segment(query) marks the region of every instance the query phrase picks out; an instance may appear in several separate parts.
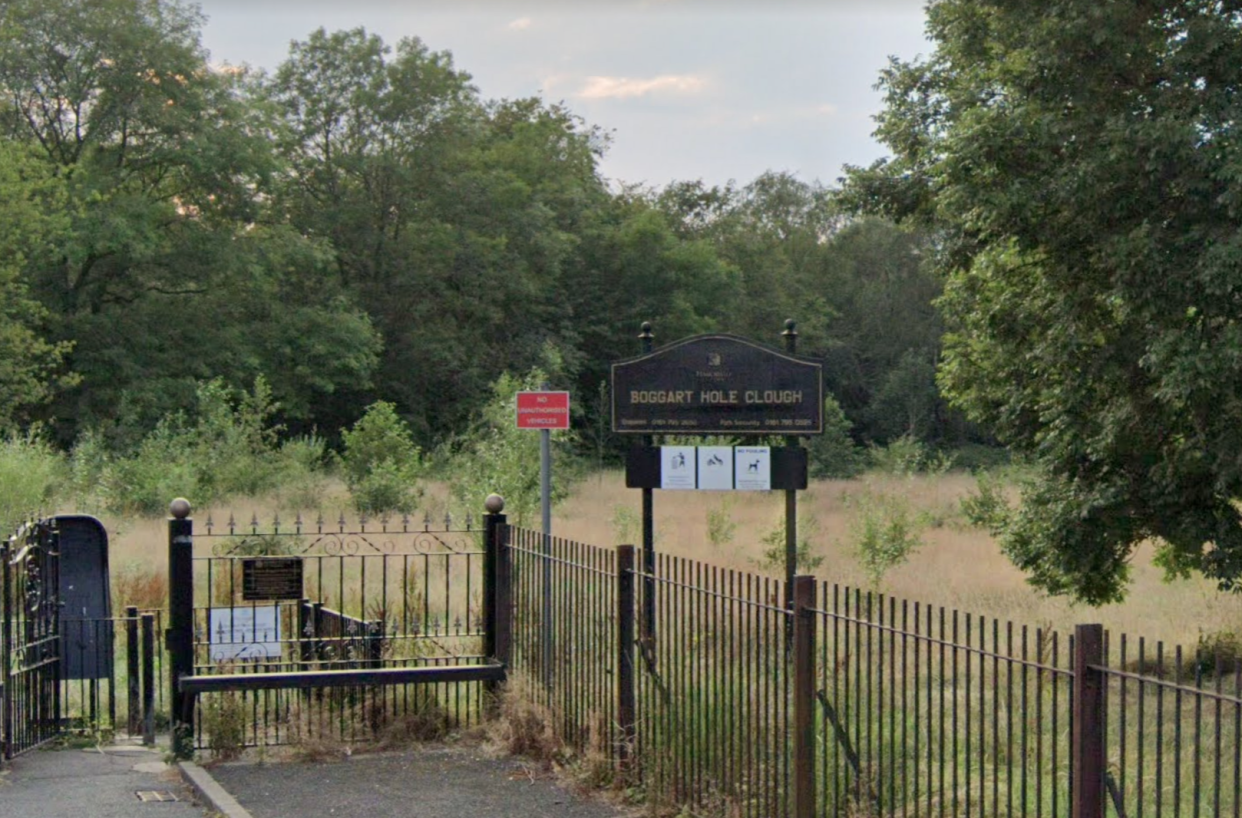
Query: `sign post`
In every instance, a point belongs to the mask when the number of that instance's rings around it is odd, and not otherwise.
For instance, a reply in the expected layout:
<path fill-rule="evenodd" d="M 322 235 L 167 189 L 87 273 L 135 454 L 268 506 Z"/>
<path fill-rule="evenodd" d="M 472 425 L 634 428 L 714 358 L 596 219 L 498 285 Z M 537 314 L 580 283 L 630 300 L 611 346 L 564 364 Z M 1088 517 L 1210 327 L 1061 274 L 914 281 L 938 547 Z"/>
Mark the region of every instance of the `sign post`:
<path fill-rule="evenodd" d="M 654 632 L 652 489 L 785 490 L 786 605 L 791 606 L 797 555 L 797 490 L 807 488 L 807 453 L 800 436 L 822 434 L 824 398 L 821 362 L 796 356 L 796 324 L 785 321 L 783 352 L 736 336 L 721 334 L 690 337 L 653 351 L 650 323 L 642 324 L 643 355 L 612 364 L 612 431 L 641 435 L 641 444 L 631 449 L 627 462 L 626 485 L 643 490 L 644 640 L 649 642 Z M 655 434 L 783 437 L 785 446 L 654 447 Z"/>
<path fill-rule="evenodd" d="M 569 429 L 569 393 L 562 391 L 525 391 L 517 393 L 516 404 L 516 421 L 518 429 L 536 429 L 540 431 L 541 472 L 541 509 L 543 541 L 543 600 L 542 609 L 543 631 L 543 674 L 545 687 L 551 690 L 551 659 L 553 630 L 551 620 L 551 460 L 550 433 L 552 429 Z"/>

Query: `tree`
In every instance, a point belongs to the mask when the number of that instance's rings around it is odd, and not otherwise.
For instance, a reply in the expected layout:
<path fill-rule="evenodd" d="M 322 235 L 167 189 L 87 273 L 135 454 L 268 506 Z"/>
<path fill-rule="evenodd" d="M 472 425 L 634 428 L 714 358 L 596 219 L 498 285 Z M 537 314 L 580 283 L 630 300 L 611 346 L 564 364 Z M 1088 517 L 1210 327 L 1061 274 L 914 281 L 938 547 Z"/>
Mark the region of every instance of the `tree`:
<path fill-rule="evenodd" d="M 72 203 L 57 241 L 23 257 L 21 276 L 45 310 L 48 341 L 73 348 L 66 358 L 81 388 L 62 392 L 48 412 L 68 440 L 82 427 L 121 422 L 123 442 L 133 443 L 163 415 L 193 402 L 197 381 L 223 377 L 235 388 L 266 374 L 286 414 L 306 418 L 322 397 L 346 384 L 366 384 L 379 351 L 374 329 L 341 290 L 321 244 L 264 219 L 271 181 L 281 168 L 270 147 L 271 124 L 264 107 L 252 99 L 253 81 L 244 72 L 211 69 L 198 37 L 202 19 L 196 8 L 175 0 L 16 0 L 0 7 L 0 135 L 36 155 Z"/>
<path fill-rule="evenodd" d="M 66 226 L 64 186 L 19 144 L 0 140 L 0 432 L 7 432 L 21 423 L 23 410 L 47 401 L 64 381 L 60 367 L 69 345 L 52 343 L 45 338 L 42 326 L 47 311 L 30 294 L 21 274 L 26 257 L 44 250 Z"/>
<path fill-rule="evenodd" d="M 359 29 L 329 34 L 320 29 L 291 47 L 289 59 L 279 68 L 265 92 L 282 117 L 280 151 L 295 171 L 278 192 L 277 204 L 302 233 L 329 241 L 344 282 L 357 296 L 385 341 L 375 396 L 392 402 L 423 445 L 465 424 L 502 371 L 524 371 L 538 363 L 546 340 L 573 347 L 565 269 L 578 252 L 576 234 L 607 195 L 595 166 L 606 139 L 562 108 L 531 99 L 481 103 L 467 73 L 455 69 L 448 53 L 431 51 L 417 39 L 407 37 L 390 48 L 377 36 Z"/>
<path fill-rule="evenodd" d="M 937 49 L 926 61 L 892 62 L 879 81 L 886 98 L 877 133 L 894 157 L 849 173 L 846 199 L 857 208 L 925 225 L 935 231 L 938 260 L 947 285 L 940 303 L 947 329 L 939 383 L 952 400 L 1039 466 L 1042 478 L 1003 527 L 1002 546 L 1038 587 L 1100 603 L 1120 598 L 1135 544 L 1158 537 L 1162 562 L 1176 573 L 1196 569 L 1234 589 L 1242 576 L 1242 520 L 1234 503 L 1242 493 L 1242 192 L 1238 86 L 1242 80 L 1242 26 L 1233 2 L 1103 3 L 1079 0 L 1043 5 L 996 0 L 942 0 L 928 6 L 928 32 Z"/>

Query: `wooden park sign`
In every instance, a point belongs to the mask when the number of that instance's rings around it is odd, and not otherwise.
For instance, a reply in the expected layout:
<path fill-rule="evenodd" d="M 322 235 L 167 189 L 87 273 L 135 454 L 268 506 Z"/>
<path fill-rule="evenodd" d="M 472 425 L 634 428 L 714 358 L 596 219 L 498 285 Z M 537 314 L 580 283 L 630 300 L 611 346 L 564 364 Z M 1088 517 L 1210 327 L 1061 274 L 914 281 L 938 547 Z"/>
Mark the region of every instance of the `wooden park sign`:
<path fill-rule="evenodd" d="M 612 364 L 612 429 L 619 433 L 695 435 L 810 435 L 823 433 L 823 389 L 822 366 L 819 362 L 787 354 L 733 335 L 716 334 L 690 337 L 640 356 Z"/>

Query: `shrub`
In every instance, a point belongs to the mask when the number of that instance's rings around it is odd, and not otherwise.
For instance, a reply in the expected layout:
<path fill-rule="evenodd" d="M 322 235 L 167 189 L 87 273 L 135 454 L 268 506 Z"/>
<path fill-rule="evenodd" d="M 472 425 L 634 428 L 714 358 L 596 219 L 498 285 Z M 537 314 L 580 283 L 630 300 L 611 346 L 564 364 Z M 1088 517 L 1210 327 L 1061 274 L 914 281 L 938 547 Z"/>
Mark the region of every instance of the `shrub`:
<path fill-rule="evenodd" d="M 799 514 L 795 554 L 795 571 L 815 571 L 824 562 L 823 555 L 813 553 L 810 538 L 819 533 L 818 522 L 815 518 L 804 518 Z M 783 512 L 776 526 L 761 538 L 764 547 L 761 558 L 758 562 L 761 567 L 768 570 L 780 570 L 783 574 L 786 563 L 786 521 Z"/>
<path fill-rule="evenodd" d="M 867 491 L 860 497 L 850 499 L 856 511 L 850 529 L 853 551 L 871 587 L 878 590 L 886 574 L 893 568 L 904 563 L 922 545 L 918 516 L 914 513 L 906 499 L 897 495 Z"/>
<path fill-rule="evenodd" d="M 342 433 L 343 448 L 338 460 L 356 508 L 364 513 L 379 513 L 387 511 L 412 512 L 423 495 L 419 486 L 424 470 L 421 450 L 414 442 L 408 426 L 397 414 L 394 404 L 381 401 L 369 406 L 361 419 Z"/>
<path fill-rule="evenodd" d="M 706 513 L 708 538 L 712 545 L 718 548 L 733 541 L 737 527 L 737 523 L 733 521 L 731 512 L 732 506 L 732 498 L 726 496 L 716 508 L 709 508 Z"/>
<path fill-rule="evenodd" d="M 969 524 L 986 530 L 994 536 L 999 536 L 1004 529 L 1010 508 L 1004 495 L 1002 481 L 992 473 L 984 472 L 976 477 L 976 492 L 961 499 L 960 504 L 962 513 Z"/>
<path fill-rule="evenodd" d="M 15 435 L 0 439 L 0 537 L 8 537 L 23 520 L 34 516 L 48 508 L 55 498 L 57 487 L 66 476 L 65 459 L 42 439 L 37 430 L 24 435 Z"/>
<path fill-rule="evenodd" d="M 837 401 L 831 395 L 825 399 L 824 412 L 824 434 L 811 437 L 808 446 L 808 466 L 810 479 L 848 479 L 862 472 L 866 462 L 865 452 L 856 445 L 851 436 L 852 425 Z"/>
<path fill-rule="evenodd" d="M 167 414 L 129 453 L 109 453 L 98 434 L 85 433 L 70 458 L 72 480 L 79 490 L 94 496 L 101 506 L 116 512 L 155 515 L 162 514 L 173 496 L 187 496 L 202 506 L 232 494 L 256 495 L 271 491 L 290 479 L 304 479 L 322 456 L 322 442 L 312 437 L 295 444 L 277 445 L 281 427 L 272 421 L 278 407 L 264 378 L 259 377 L 250 393 L 229 389 L 219 379 L 199 384 L 193 411 Z"/>
<path fill-rule="evenodd" d="M 890 442 L 887 446 L 881 447 L 873 446 L 869 452 L 872 467 L 881 472 L 899 476 L 909 476 L 921 473 L 936 475 L 945 474 L 953 465 L 953 457 L 950 453 L 939 452 L 913 436 L 907 434 Z"/>

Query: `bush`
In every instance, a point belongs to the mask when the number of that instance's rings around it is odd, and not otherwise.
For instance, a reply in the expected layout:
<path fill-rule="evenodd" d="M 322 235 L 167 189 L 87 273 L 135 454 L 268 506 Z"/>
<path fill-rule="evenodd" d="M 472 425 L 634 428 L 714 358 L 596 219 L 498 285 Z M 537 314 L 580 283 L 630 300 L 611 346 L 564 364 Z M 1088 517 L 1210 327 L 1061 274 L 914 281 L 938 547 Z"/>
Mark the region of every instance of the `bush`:
<path fill-rule="evenodd" d="M 878 590 L 886 574 L 893 568 L 906 562 L 922 544 L 919 520 L 906 498 L 896 495 L 869 491 L 850 501 L 857 511 L 849 529 L 853 550 L 871 588 Z"/>
<path fill-rule="evenodd" d="M 72 479 L 78 490 L 112 512 L 162 515 L 171 497 L 186 496 L 202 506 L 233 494 L 254 495 L 272 491 L 291 479 L 304 479 L 322 456 L 322 442 L 312 438 L 293 444 L 277 445 L 281 427 L 271 421 L 278 407 L 265 380 L 259 377 L 250 393 L 231 390 L 218 379 L 198 385 L 193 411 L 167 414 L 131 453 L 119 454 L 109 453 L 98 434 L 85 433 L 70 457 Z"/>
<path fill-rule="evenodd" d="M 0 537 L 7 538 L 26 519 L 31 518 L 48 509 L 55 499 L 58 487 L 67 475 L 64 458 L 42 439 L 36 431 L 23 435 L 15 435 L 0 439 Z"/>
<path fill-rule="evenodd" d="M 983 472 L 976 477 L 976 492 L 961 499 L 960 504 L 962 513 L 969 524 L 986 530 L 994 536 L 998 536 L 1003 532 L 1010 509 L 1003 492 L 1003 481 L 990 472 Z"/>
<path fill-rule="evenodd" d="M 795 556 L 795 572 L 814 571 L 825 561 L 823 555 L 813 554 L 810 539 L 819 532 L 818 521 L 813 518 L 804 518 L 799 514 Z M 783 512 L 776 526 L 761 538 L 764 547 L 759 564 L 762 568 L 784 572 L 786 564 L 786 521 Z"/>
<path fill-rule="evenodd" d="M 381 401 L 369 406 L 361 419 L 350 428 L 342 431 L 343 449 L 338 460 L 356 508 L 363 513 L 381 513 L 387 511 L 411 513 L 422 498 L 422 491 L 419 484 L 424 472 L 422 454 L 407 425 L 397 414 L 394 404 Z"/>
<path fill-rule="evenodd" d="M 883 473 L 901 476 L 909 476 L 921 473 L 936 475 L 947 473 L 953 465 L 953 455 L 937 451 L 912 435 L 904 435 L 883 447 L 872 446 L 869 453 L 872 467 Z"/>
<path fill-rule="evenodd" d="M 831 395 L 825 399 L 824 412 L 824 434 L 811 437 L 808 446 L 808 457 L 809 475 L 811 479 L 848 479 L 861 473 L 866 463 L 865 452 L 856 445 L 851 436 L 852 425 L 837 401 Z"/>

